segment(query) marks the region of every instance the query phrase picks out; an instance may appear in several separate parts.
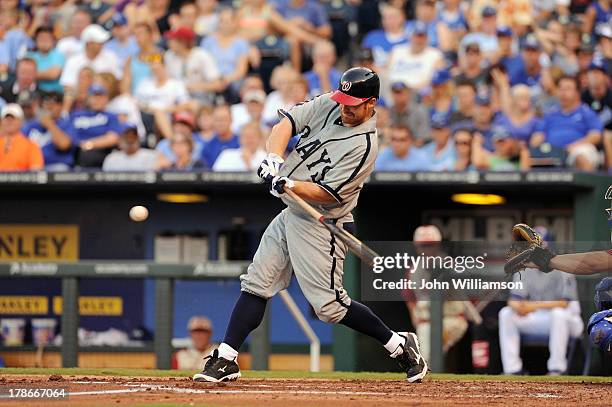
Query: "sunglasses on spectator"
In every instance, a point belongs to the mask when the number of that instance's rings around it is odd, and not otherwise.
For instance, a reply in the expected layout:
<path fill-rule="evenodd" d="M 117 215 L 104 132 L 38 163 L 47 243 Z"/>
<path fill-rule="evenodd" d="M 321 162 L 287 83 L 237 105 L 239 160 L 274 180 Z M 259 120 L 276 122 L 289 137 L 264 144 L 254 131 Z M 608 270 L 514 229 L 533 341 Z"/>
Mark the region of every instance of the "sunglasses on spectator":
<path fill-rule="evenodd" d="M 475 48 L 468 48 L 467 50 L 466 48 L 466 53 L 469 54 L 480 54 L 480 50 Z"/>
<path fill-rule="evenodd" d="M 456 140 L 455 143 L 455 145 L 469 145 L 472 143 L 468 140 Z"/>

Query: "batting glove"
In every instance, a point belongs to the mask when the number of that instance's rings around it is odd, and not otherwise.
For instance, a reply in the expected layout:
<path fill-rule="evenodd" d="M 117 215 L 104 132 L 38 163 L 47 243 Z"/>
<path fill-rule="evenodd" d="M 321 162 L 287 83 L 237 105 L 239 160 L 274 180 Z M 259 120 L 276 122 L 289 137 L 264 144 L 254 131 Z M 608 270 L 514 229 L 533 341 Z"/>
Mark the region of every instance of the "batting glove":
<path fill-rule="evenodd" d="M 265 181 L 268 182 L 272 181 L 272 179 L 278 175 L 281 166 L 284 162 L 283 158 L 278 155 L 274 153 L 269 153 L 260 165 L 257 171 L 257 175 Z"/>
<path fill-rule="evenodd" d="M 278 197 L 285 192 L 285 187 L 292 189 L 295 185 L 294 181 L 286 177 L 282 176 L 277 176 L 272 179 L 270 192 L 273 196 Z"/>

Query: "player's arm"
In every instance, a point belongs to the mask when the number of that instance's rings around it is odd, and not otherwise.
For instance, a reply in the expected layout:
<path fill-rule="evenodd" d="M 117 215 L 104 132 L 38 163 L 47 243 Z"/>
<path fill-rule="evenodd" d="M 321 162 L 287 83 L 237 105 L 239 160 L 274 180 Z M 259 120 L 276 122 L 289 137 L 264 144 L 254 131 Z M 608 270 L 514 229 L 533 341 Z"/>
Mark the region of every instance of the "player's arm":
<path fill-rule="evenodd" d="M 294 186 L 290 189 L 302 198 L 307 201 L 324 204 L 330 204 L 336 202 L 336 198 L 335 198 L 328 192 L 322 188 L 318 185 L 312 182 L 298 181 L 294 181 Z"/>
<path fill-rule="evenodd" d="M 609 272 L 612 272 L 612 254 L 607 251 L 598 251 L 594 252 L 578 253 L 556 255 L 550 261 L 550 268 L 559 270 L 576 275 L 586 275 Z"/>
<path fill-rule="evenodd" d="M 287 147 L 290 139 L 293 135 L 293 129 L 292 124 L 287 117 L 283 117 L 280 122 L 273 126 L 269 137 L 266 143 L 266 147 L 268 154 L 275 154 L 279 156 L 279 157 L 283 157 Z"/>
<path fill-rule="evenodd" d="M 266 147 L 269 154 L 275 154 L 282 157 L 287 147 L 289 141 L 293 134 L 293 125 L 287 117 L 284 117 L 279 123 L 274 126 L 268 139 Z M 315 183 L 302 181 L 293 181 L 292 191 L 302 198 L 310 202 L 327 204 L 335 202 L 337 200 L 328 192 Z"/>

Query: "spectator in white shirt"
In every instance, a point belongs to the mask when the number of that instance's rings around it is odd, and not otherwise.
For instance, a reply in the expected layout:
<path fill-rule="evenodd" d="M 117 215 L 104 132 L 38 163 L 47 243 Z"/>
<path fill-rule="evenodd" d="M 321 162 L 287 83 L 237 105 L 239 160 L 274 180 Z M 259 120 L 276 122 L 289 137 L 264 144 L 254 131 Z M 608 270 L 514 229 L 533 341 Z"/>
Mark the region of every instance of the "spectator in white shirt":
<path fill-rule="evenodd" d="M 180 27 L 169 31 L 164 35 L 168 41 L 169 50 L 165 53 L 164 58 L 167 69 L 170 77 L 183 81 L 192 97 L 202 102 L 214 102 L 214 92 L 222 91 L 224 87 L 221 78 L 218 68 L 214 59 L 208 52 L 201 48 L 193 46 L 196 38 L 195 33 L 190 28 Z"/>
<path fill-rule="evenodd" d="M 119 79 L 122 74 L 119 61 L 114 53 L 103 49 L 104 44 L 110 37 L 109 33 L 100 26 L 95 24 L 91 24 L 84 29 L 81 35 L 81 39 L 85 45 L 83 52 L 77 54 L 68 59 L 60 78 L 60 84 L 64 87 L 65 99 L 65 108 L 70 108 L 74 97 L 73 93 L 78 81 L 78 75 L 82 68 L 89 67 L 93 69 L 95 73 L 109 72 L 114 74 Z"/>
<path fill-rule="evenodd" d="M 275 125 L 278 121 L 278 110 L 282 109 L 286 110 L 292 107 L 295 103 L 292 97 L 292 83 L 299 80 L 302 75 L 289 65 L 282 65 L 275 68 L 272 73 L 270 81 L 270 85 L 275 90 L 268 95 L 264 108 L 263 118 L 267 125 Z"/>
<path fill-rule="evenodd" d="M 77 9 L 71 18 L 70 27 L 70 35 L 59 40 L 56 47 L 64 56 L 66 60 L 73 56 L 79 54 L 83 51 L 84 45 L 80 37 L 84 29 L 92 23 L 92 19 L 88 12 L 82 9 Z"/>
<path fill-rule="evenodd" d="M 232 129 L 235 133 L 239 133 L 244 125 L 248 123 L 259 123 L 262 131 L 267 134 L 270 129 L 264 122 L 263 117 L 264 104 L 266 100 L 266 95 L 264 91 L 256 89 L 248 92 L 242 97 L 242 104 L 245 108 L 241 116 L 237 117 L 233 116 Z"/>
<path fill-rule="evenodd" d="M 186 87 L 182 81 L 169 77 L 165 66 L 160 58 L 151 58 L 150 66 L 153 77 L 143 79 L 139 84 L 134 95 L 143 114 L 147 114 L 153 116 L 154 122 L 161 135 L 165 138 L 169 138 L 172 132 L 171 127 L 170 114 L 182 110 L 193 110 L 193 104 L 190 100 Z"/>
<path fill-rule="evenodd" d="M 389 66 L 389 76 L 392 82 L 402 81 L 408 85 L 411 89 L 420 90 L 429 86 L 434 72 L 438 69 L 443 68 L 444 62 L 443 54 L 439 49 L 428 46 L 427 26 L 423 22 L 417 21 L 414 25 L 414 30 L 412 34 L 410 44 L 396 46 L 391 52 Z"/>
<path fill-rule="evenodd" d="M 245 95 L 253 91 L 261 91 L 265 94 L 263 82 L 259 76 L 255 74 L 253 74 L 246 77 L 242 83 L 240 89 L 240 94 L 241 102 L 230 106 L 232 117 L 232 131 L 238 133 L 242 125 L 247 124 L 250 120 L 250 116 L 245 102 L 244 101 Z"/>
<path fill-rule="evenodd" d="M 140 148 L 140 141 L 136 126 L 131 125 L 124 130 L 118 143 L 120 150 L 111 153 L 105 159 L 102 167 L 104 171 L 151 171 L 155 169 L 156 163 L 156 152 L 150 149 Z"/>
<path fill-rule="evenodd" d="M 249 123 L 243 126 L 240 135 L 240 148 L 236 149 L 227 149 L 223 150 L 213 165 L 213 171 L 225 171 L 242 172 L 255 171 L 266 156 L 266 151 L 263 149 L 264 139 L 259 123 L 254 123 Z"/>

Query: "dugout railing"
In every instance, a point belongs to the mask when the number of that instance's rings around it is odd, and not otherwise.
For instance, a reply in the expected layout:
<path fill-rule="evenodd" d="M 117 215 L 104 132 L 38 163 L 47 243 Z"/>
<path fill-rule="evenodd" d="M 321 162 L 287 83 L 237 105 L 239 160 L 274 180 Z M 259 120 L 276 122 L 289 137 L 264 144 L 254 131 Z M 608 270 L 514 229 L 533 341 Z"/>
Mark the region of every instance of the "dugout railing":
<path fill-rule="evenodd" d="M 141 278 L 152 278 L 155 282 L 155 320 L 153 348 L 156 358 L 156 368 L 170 370 L 173 350 L 172 344 L 174 311 L 173 306 L 174 284 L 175 280 L 226 280 L 237 279 L 239 275 L 245 272 L 249 262 L 229 261 L 217 261 L 195 264 L 158 264 L 150 262 L 120 262 L 107 261 L 101 262 L 57 263 L 38 263 L 22 262 L 0 263 L 0 278 L 61 278 L 61 293 L 63 301 L 60 332 L 62 336 L 61 359 L 63 367 L 77 367 L 80 347 L 78 339 L 79 317 L 79 281 L 83 278 L 124 278 L 128 279 Z M 291 315 L 303 331 L 310 343 L 310 371 L 319 372 L 320 360 L 320 342 L 304 316 L 288 292 L 283 290 L 281 297 Z M 253 369 L 264 370 L 268 369 L 269 345 L 269 313 L 259 328 L 252 333 L 250 342 L 251 364 Z M 133 351 L 142 352 L 145 347 L 133 347 Z"/>

